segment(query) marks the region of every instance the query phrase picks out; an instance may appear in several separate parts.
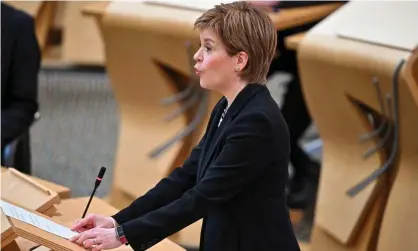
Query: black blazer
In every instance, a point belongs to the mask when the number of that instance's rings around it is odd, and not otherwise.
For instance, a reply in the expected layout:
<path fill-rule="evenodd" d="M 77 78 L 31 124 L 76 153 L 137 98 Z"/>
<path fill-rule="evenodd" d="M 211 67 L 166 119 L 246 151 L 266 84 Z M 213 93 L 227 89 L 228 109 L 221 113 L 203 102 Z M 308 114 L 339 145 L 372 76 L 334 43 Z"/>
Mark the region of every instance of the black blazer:
<path fill-rule="evenodd" d="M 129 243 L 134 250 L 145 250 L 174 233 L 203 218 L 200 249 L 206 251 L 300 251 L 299 247 L 293 231 L 288 209 L 286 205 L 285 188 L 288 178 L 289 150 L 289 133 L 279 108 L 266 86 L 255 84 L 248 84 L 238 95 L 228 110 L 219 128 L 218 123 L 227 102 L 224 97 L 217 103 L 211 115 L 206 132 L 182 167 L 175 169 L 168 177 L 163 179 L 153 188 L 143 196 L 134 201 L 131 205 L 112 216 L 122 227 Z"/>
<path fill-rule="evenodd" d="M 40 50 L 35 33 L 34 21 L 31 16 L 6 4 L 1 3 L 1 99 L 1 140 L 2 148 L 27 130 L 28 130 L 34 119 L 34 115 L 38 109 L 37 95 L 38 83 L 38 73 L 40 68 L 41 56 Z"/>

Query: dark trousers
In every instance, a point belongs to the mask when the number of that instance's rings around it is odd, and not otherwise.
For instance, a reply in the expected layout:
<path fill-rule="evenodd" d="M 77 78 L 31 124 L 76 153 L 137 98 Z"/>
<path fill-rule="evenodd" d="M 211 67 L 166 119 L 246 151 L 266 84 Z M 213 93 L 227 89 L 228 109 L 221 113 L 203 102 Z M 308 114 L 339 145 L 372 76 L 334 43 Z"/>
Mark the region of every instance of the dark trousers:
<path fill-rule="evenodd" d="M 9 148 L 10 149 L 6 150 L 6 146 L 2 146 L 1 161 L 1 165 L 5 167 L 11 167 L 23 173 L 30 175 L 32 171 L 31 164 L 31 156 L 30 139 L 30 135 L 29 131 L 21 135 L 18 139 L 11 143 Z"/>
<path fill-rule="evenodd" d="M 290 161 L 295 170 L 295 178 L 302 177 L 306 177 L 308 171 L 307 168 L 311 166 L 312 161 L 308 155 L 303 151 L 298 142 L 300 138 L 312 122 L 304 99 L 299 76 L 296 51 L 286 49 L 284 41 L 287 36 L 293 35 L 302 32 L 307 31 L 314 26 L 318 22 L 315 22 L 284 30 L 278 32 L 278 48 L 279 56 L 273 60 L 272 64 L 271 64 L 268 76 L 278 71 L 288 73 L 292 75 L 292 79 L 288 85 L 288 88 L 284 98 L 284 103 L 281 109 L 283 115 L 288 125 L 290 133 L 291 150 L 290 157 Z"/>

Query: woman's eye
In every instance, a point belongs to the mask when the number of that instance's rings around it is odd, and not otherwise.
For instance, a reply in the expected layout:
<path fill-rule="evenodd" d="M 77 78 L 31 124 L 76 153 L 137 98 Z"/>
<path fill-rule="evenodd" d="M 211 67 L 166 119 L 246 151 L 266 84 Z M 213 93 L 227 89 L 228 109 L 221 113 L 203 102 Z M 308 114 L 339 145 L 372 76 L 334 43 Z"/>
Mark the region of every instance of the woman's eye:
<path fill-rule="evenodd" d="M 208 46 L 205 46 L 205 51 L 210 51 L 212 49 Z"/>

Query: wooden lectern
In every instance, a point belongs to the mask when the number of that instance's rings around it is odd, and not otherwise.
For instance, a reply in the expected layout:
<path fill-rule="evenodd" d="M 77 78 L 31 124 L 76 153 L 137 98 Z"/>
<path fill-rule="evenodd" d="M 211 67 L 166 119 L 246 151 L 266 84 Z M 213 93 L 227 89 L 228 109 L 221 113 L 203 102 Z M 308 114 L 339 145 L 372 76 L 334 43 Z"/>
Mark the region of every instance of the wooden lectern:
<path fill-rule="evenodd" d="M 60 198 L 57 192 L 39 181 L 28 175 L 22 173 L 12 168 L 7 169 L 2 167 L 2 171 L 0 176 L 1 182 L 1 197 L 6 200 L 10 201 L 17 205 L 36 211 L 41 214 L 51 216 L 56 213 L 56 207 L 60 202 Z M 16 236 L 11 237 L 13 238 L 8 238 L 2 246 L 7 250 L 11 251 L 16 250 L 21 250 L 20 247 L 32 247 L 37 245 L 32 242 Z"/>
<path fill-rule="evenodd" d="M 67 187 L 39 178 L 34 176 L 30 176 L 26 174 L 22 173 L 19 173 L 24 176 L 25 176 L 39 184 L 48 189 L 53 191 L 53 192 L 57 193 L 60 199 L 65 199 L 70 197 L 71 195 L 71 189 Z M 1 167 L 1 173 L 7 172 L 9 169 L 5 167 Z M 15 172 L 17 171 L 15 170 L 14 170 Z"/>
<path fill-rule="evenodd" d="M 321 174 L 314 229 L 310 247 L 310 251 L 370 251 L 415 250 L 418 245 L 416 234 L 418 230 L 418 199 L 418 151 L 418 106 L 416 100 L 417 87 L 408 81 L 408 76 L 416 76 L 418 68 L 409 67 L 409 75 L 407 65 L 413 63 L 412 51 L 418 41 L 418 37 L 415 31 L 418 26 L 418 4 L 414 2 L 349 2 L 311 30 L 305 37 L 298 48 L 299 65 L 304 94 L 310 111 L 324 143 Z"/>
<path fill-rule="evenodd" d="M 1 214 L 1 227 L 2 231 L 1 236 L 1 245 L 2 249 L 6 247 L 14 241 L 18 236 L 23 238 L 52 249 L 58 251 L 84 251 L 85 249 L 71 242 L 64 238 L 50 232 L 44 230 L 33 225 L 12 217 L 6 215 L 2 209 Z M 33 210 L 24 207 L 18 206 L 34 215 L 37 215 L 44 219 L 48 220 L 57 224 L 62 225 L 60 222 L 56 222 L 51 218 L 45 215 L 39 213 Z M 13 203 L 2 198 L 2 200 L 14 204 Z"/>
<path fill-rule="evenodd" d="M 85 207 L 88 203 L 89 197 L 82 197 L 78 198 L 74 198 L 63 200 L 61 204 L 57 208 L 58 214 L 52 218 L 64 223 L 65 225 L 70 226 L 81 216 L 84 211 Z M 94 197 L 91 202 L 88 213 L 95 213 L 103 215 L 111 215 L 115 214 L 118 210 L 110 205 L 100 198 Z M 186 250 L 169 240 L 165 239 L 148 250 L 151 251 L 184 251 Z M 118 251 L 132 251 L 133 248 L 124 246 L 113 250 Z M 39 247 L 41 248 L 35 249 L 35 251 L 52 251 L 44 247 Z"/>
<path fill-rule="evenodd" d="M 56 192 L 48 188 L 36 181 L 30 177 L 10 167 L 8 170 L 0 174 L 1 182 L 1 196 L 7 200 L 11 201 L 15 204 L 34 210 L 40 213 L 51 212 L 55 211 L 53 208 L 60 203 L 60 198 Z"/>

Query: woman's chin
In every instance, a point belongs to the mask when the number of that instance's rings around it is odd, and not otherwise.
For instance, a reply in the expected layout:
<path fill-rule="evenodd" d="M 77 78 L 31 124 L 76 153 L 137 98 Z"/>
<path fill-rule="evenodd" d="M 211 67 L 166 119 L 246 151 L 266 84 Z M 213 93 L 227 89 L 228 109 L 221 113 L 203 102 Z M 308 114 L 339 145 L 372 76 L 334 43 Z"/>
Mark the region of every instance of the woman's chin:
<path fill-rule="evenodd" d="M 202 80 L 202 77 L 200 80 L 200 86 L 205 89 L 210 90 L 214 90 L 212 91 L 216 90 L 216 89 L 213 82 L 210 82 Z"/>
<path fill-rule="evenodd" d="M 207 82 L 201 79 L 200 80 L 200 86 L 205 89 L 210 89 Z"/>

